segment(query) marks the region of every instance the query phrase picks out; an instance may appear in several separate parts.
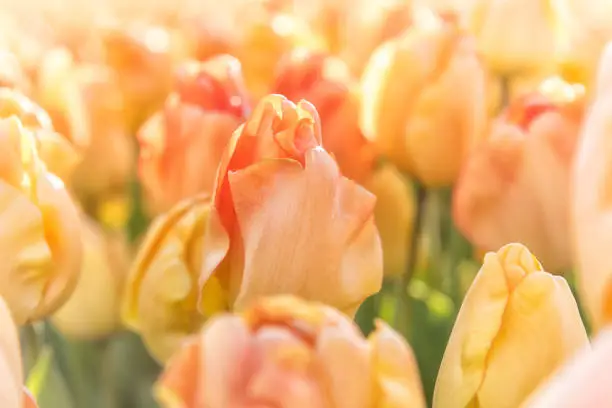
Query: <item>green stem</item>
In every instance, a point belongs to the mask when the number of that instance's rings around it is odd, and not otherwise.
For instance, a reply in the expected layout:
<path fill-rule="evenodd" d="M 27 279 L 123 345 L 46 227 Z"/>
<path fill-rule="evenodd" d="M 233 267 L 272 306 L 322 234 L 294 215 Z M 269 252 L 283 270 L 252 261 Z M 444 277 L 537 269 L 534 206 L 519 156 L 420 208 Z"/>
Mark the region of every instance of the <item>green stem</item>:
<path fill-rule="evenodd" d="M 408 257 L 406 269 L 396 282 L 395 287 L 395 293 L 397 305 L 394 318 L 394 326 L 398 331 L 406 336 L 409 334 L 409 326 L 410 304 L 407 293 L 409 283 L 415 272 L 424 217 L 427 194 L 427 189 L 421 184 L 417 182 L 415 184 L 416 206 L 415 217 L 411 233 L 408 250 Z"/>
<path fill-rule="evenodd" d="M 505 75 L 499 78 L 500 84 L 500 104 L 498 110 L 501 112 L 509 104 L 511 95 L 512 77 Z"/>

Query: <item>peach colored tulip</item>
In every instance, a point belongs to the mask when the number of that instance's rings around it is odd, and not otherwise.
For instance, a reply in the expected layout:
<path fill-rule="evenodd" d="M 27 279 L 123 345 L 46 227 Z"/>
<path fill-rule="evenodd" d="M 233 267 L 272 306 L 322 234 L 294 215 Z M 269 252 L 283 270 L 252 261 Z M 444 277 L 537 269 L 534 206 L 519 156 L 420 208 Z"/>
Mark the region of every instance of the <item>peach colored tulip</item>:
<path fill-rule="evenodd" d="M 414 25 L 401 36 L 384 44 L 375 51 L 362 77 L 362 128 L 367 136 L 401 169 L 411 174 L 428 186 L 439 186 L 452 184 L 456 178 L 463 160 L 478 140 L 482 138 L 486 119 L 487 100 L 485 90 L 486 75 L 476 54 L 473 39 L 460 29 L 457 22 L 451 17 L 442 18 L 432 14 L 420 14 Z"/>
<path fill-rule="evenodd" d="M 179 346 L 185 337 L 198 331 L 206 318 L 216 312 L 229 309 L 224 301 L 225 297 L 217 278 L 211 278 L 201 291 L 205 302 L 203 314 L 197 311 L 198 290 L 198 277 L 202 263 L 202 236 L 207 224 L 210 211 L 210 201 L 205 197 L 199 196 L 179 203 L 167 213 L 159 216 L 152 224 L 134 262 L 127 281 L 122 310 L 123 319 L 128 327 L 140 333 L 149 351 L 160 361 L 165 361 Z"/>
<path fill-rule="evenodd" d="M 81 158 L 76 146 L 68 139 L 54 130 L 50 117 L 42 108 L 19 91 L 6 88 L 0 88 L 0 118 L 8 118 L 13 115 L 19 118 L 23 125 L 33 132 L 40 157 L 51 171 L 64 180 L 68 178 L 79 162 Z"/>
<path fill-rule="evenodd" d="M 606 328 L 593 340 L 592 347 L 587 347 L 566 364 L 550 381 L 542 386 L 521 408 L 576 408 L 580 407 L 597 408 L 606 408 L 612 406 L 612 388 L 610 384 L 609 370 L 612 363 L 612 329 Z"/>
<path fill-rule="evenodd" d="M 455 188 L 453 207 L 454 220 L 461 231 L 476 246 L 485 250 L 492 250 L 510 242 L 520 242 L 528 245 L 543 262 L 548 270 L 559 272 L 571 265 L 569 204 L 570 172 L 584 107 L 583 88 L 577 85 L 569 85 L 556 77 L 544 82 L 538 91 L 515 100 L 493 125 L 487 140 L 469 156 Z"/>
<path fill-rule="evenodd" d="M 281 94 L 295 102 L 304 99 L 312 103 L 317 109 L 320 115 L 323 140 L 323 145 L 336 159 L 343 175 L 361 183 L 372 174 L 376 157 L 372 144 L 365 139 L 359 127 L 358 119 L 359 111 L 359 101 L 354 82 L 346 66 L 341 59 L 324 53 L 310 51 L 303 49 L 297 49 L 281 61 L 276 71 L 276 79 L 273 89 L 275 93 Z"/>
<path fill-rule="evenodd" d="M 24 380 L 18 331 L 12 318 L 11 313 L 4 300 L 0 296 L 0 386 L 0 405 L 4 408 L 36 408 L 37 406 L 34 399 L 22 385 Z"/>
<path fill-rule="evenodd" d="M 89 144 L 82 152 L 82 160 L 75 170 L 71 178 L 72 186 L 82 200 L 86 203 L 100 201 L 111 195 L 124 193 L 133 174 L 135 150 L 133 139 L 125 119 L 126 102 L 119 87 L 118 80 L 115 74 L 110 68 L 99 65 L 81 64 L 76 70 L 73 78 L 79 87 L 84 110 L 89 124 Z"/>
<path fill-rule="evenodd" d="M 0 166 L 0 200 L 2 208 L 0 212 L 0 257 L 3 261 L 0 270 L 0 295 L 4 297 L 12 312 L 15 320 L 18 324 L 41 318 L 54 311 L 70 296 L 78 280 L 81 258 L 81 244 L 77 212 L 60 179 L 48 171 L 38 156 L 35 137 L 16 117 L 0 120 L 0 149 L 5 157 Z"/>
<path fill-rule="evenodd" d="M 488 253 L 481 268 L 464 298 L 447 346 L 441 365 L 436 384 L 433 401 L 434 408 L 446 408 L 476 406 L 483 408 L 516 408 L 570 357 L 589 342 L 576 302 L 566 281 L 561 277 L 545 272 L 536 258 L 521 244 L 508 244 L 495 253 Z"/>
<path fill-rule="evenodd" d="M 365 187 L 376 196 L 377 200 L 375 210 L 375 222 L 380 235 L 383 249 L 384 270 L 385 276 L 398 276 L 406 271 L 408 259 L 408 252 L 415 214 L 415 204 L 413 190 L 399 171 L 390 164 L 384 164 L 364 183 Z"/>
<path fill-rule="evenodd" d="M 26 92 L 30 91 L 31 84 L 19 60 L 14 53 L 4 50 L 0 50 L 0 87 L 14 88 Z"/>
<path fill-rule="evenodd" d="M 51 320 L 64 336 L 79 339 L 94 339 L 106 336 L 113 333 L 120 328 L 120 301 L 129 264 L 129 254 L 125 238 L 116 233 L 106 232 L 92 220 L 83 215 L 81 217 L 83 249 L 83 261 L 81 271 L 81 276 L 75 290 L 71 296 L 58 311 L 54 313 Z"/>
<path fill-rule="evenodd" d="M 307 25 L 293 15 L 265 5 L 258 5 L 260 2 L 254 1 L 255 6 L 247 7 L 243 6 L 240 12 L 243 17 L 237 21 L 239 36 L 237 47 L 234 54 L 243 65 L 245 80 L 248 88 L 257 99 L 271 92 L 271 87 L 274 80 L 274 70 L 280 59 L 294 48 L 303 47 L 310 49 L 323 49 L 324 45 L 321 39 L 313 34 Z"/>
<path fill-rule="evenodd" d="M 475 0 L 469 11 L 470 16 L 469 23 L 478 40 L 478 48 L 493 71 L 501 75 L 514 75 L 549 67 L 554 64 L 557 56 L 567 40 L 566 33 L 568 21 L 568 10 L 566 0 Z"/>
<path fill-rule="evenodd" d="M 249 110 L 249 104 L 243 82 L 240 62 L 233 57 L 225 55 L 210 60 L 204 63 L 192 61 L 183 65 L 178 73 L 174 92 L 169 96 L 163 109 L 152 117 L 141 129 L 138 135 L 140 145 L 139 174 L 154 209 L 158 211 L 166 210 L 179 201 L 199 193 L 212 193 L 217 169 L 226 145 L 235 129 L 245 120 Z"/>
<path fill-rule="evenodd" d="M 182 349 L 171 360 L 156 387 L 157 396 L 163 408 L 239 408 L 272 406 L 299 408 L 413 408 L 426 407 L 415 360 L 409 346 L 403 338 L 381 321 L 377 322 L 377 328 L 367 340 L 363 338 L 357 327 L 345 316 L 328 306 L 316 303 L 307 303 L 289 295 L 259 300 L 241 316 L 222 315 L 210 321 L 199 336 L 184 344 Z"/>
<path fill-rule="evenodd" d="M 348 313 L 354 313 L 363 300 L 380 289 L 383 269 L 380 240 L 374 224 L 375 197 L 360 186 L 342 176 L 334 160 L 322 147 L 319 116 L 315 108 L 304 100 L 295 105 L 280 95 L 269 95 L 258 104 L 250 118 L 234 134 L 219 168 L 210 219 L 204 240 L 203 266 L 200 277 L 200 285 L 205 286 L 213 276 L 221 280 L 229 296 L 228 303 L 239 309 L 261 296 L 288 293 L 327 303 Z M 207 300 L 201 295 L 200 303 Z"/>
<path fill-rule="evenodd" d="M 573 244 L 576 256 L 576 271 L 580 296 L 588 312 L 593 328 L 597 330 L 612 321 L 612 265 L 607 254 L 612 243 L 612 219 L 610 214 L 612 162 L 610 158 L 612 119 L 610 112 L 612 105 L 612 78 L 610 74 L 612 66 L 612 43 L 608 44 L 601 59 L 598 82 L 594 102 L 584 122 L 577 150 L 573 176 L 572 208 L 573 212 Z"/>

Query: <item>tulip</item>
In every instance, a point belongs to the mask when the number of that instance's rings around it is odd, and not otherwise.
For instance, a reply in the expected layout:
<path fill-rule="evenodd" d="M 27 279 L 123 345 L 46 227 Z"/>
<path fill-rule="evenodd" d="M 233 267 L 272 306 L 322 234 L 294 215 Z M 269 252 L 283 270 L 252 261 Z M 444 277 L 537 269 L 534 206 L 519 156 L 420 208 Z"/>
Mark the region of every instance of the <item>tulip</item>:
<path fill-rule="evenodd" d="M 303 49 L 298 49 L 291 53 L 278 65 L 274 91 L 297 103 L 301 99 L 308 100 L 316 107 L 320 115 L 323 141 L 323 145 L 336 159 L 343 175 L 360 183 L 372 174 L 375 162 L 376 155 L 371 144 L 364 137 L 359 127 L 358 117 L 359 113 L 359 101 L 354 82 L 346 66 L 341 59 L 324 53 L 311 52 Z"/>
<path fill-rule="evenodd" d="M 120 326 L 120 301 L 129 263 L 129 256 L 125 240 L 121 236 L 104 231 L 92 220 L 82 214 L 81 219 L 82 226 L 83 258 L 80 279 L 72 295 L 52 317 L 52 322 L 64 336 L 79 339 L 94 339 L 106 336 L 116 331 Z"/>
<path fill-rule="evenodd" d="M 249 8 L 240 11 L 245 17 L 237 22 L 239 33 L 237 48 L 234 55 L 242 62 L 247 88 L 251 91 L 255 98 L 260 98 L 270 92 L 274 79 L 274 70 L 280 59 L 294 48 L 323 49 L 324 46 L 321 39 L 314 35 L 307 25 L 293 15 L 273 7 L 259 5 L 258 7 Z M 252 2 L 256 5 L 261 2 Z"/>
<path fill-rule="evenodd" d="M 23 385 L 23 372 L 19 339 L 17 328 L 11 316 L 11 312 L 2 298 L 0 296 L 0 325 L 1 329 L 0 342 L 0 405 L 4 408 L 36 408 L 37 406 L 34 399 Z"/>
<path fill-rule="evenodd" d="M 77 212 L 60 179 L 48 171 L 37 154 L 35 137 L 15 116 L 0 120 L 0 150 L 5 155 L 0 168 L 0 226 L 0 257 L 3 261 L 0 270 L 0 292 L 9 306 L 17 325 L 39 319 L 56 310 L 70 295 L 74 289 L 79 275 L 81 256 L 80 232 Z"/>
<path fill-rule="evenodd" d="M 521 244 L 510 244 L 503 247 L 496 253 L 488 253 L 481 268 L 464 298 L 443 357 L 434 392 L 433 404 L 435 408 L 465 407 L 470 406 L 503 408 L 518 407 L 532 391 L 545 381 L 570 357 L 577 351 L 588 344 L 587 334 L 581 320 L 576 302 L 566 281 L 561 277 L 545 272 L 536 258 Z"/>
<path fill-rule="evenodd" d="M 485 72 L 476 54 L 472 39 L 459 28 L 458 23 L 451 18 L 442 19 L 433 15 L 421 15 L 414 25 L 400 37 L 384 44 L 376 50 L 364 72 L 362 79 L 362 127 L 367 137 L 374 141 L 382 153 L 386 155 L 401 169 L 414 176 L 427 186 L 444 186 L 454 182 L 465 157 L 477 141 L 482 138 L 486 119 Z"/>
<path fill-rule="evenodd" d="M 159 216 L 150 227 L 129 273 L 127 280 L 122 309 L 123 322 L 130 328 L 140 333 L 147 347 L 156 359 L 163 362 L 179 347 L 184 338 L 198 331 L 207 317 L 216 312 L 229 309 L 218 279 L 212 277 L 202 290 L 206 303 L 202 314 L 197 311 L 198 289 L 198 278 L 202 262 L 202 236 L 209 219 L 210 203 L 206 197 L 199 196 L 181 202 L 167 213 Z"/>
<path fill-rule="evenodd" d="M 380 235 L 383 250 L 384 268 L 384 276 L 398 276 L 406 272 L 408 261 L 408 250 L 412 238 L 411 233 L 413 229 L 416 208 L 413 190 L 409 186 L 399 171 L 389 164 L 385 164 L 374 173 L 363 185 L 376 196 L 377 200 L 375 211 L 375 222 Z"/>
<path fill-rule="evenodd" d="M 612 172 L 610 156 L 610 130 L 612 126 L 612 116 L 609 112 L 612 105 L 612 78 L 609 73 L 612 66 L 612 44 L 610 42 L 601 58 L 595 100 L 584 122 L 577 149 L 573 175 L 572 208 L 574 236 L 572 240 L 576 256 L 578 289 L 590 318 L 593 329 L 597 330 L 612 321 L 612 271 L 607 254 L 609 246 L 612 242 L 610 210 L 610 176 Z"/>
<path fill-rule="evenodd" d="M 71 175 L 80 160 L 80 155 L 75 145 L 69 140 L 54 130 L 51 120 L 47 112 L 19 91 L 6 88 L 0 88 L 0 118 L 18 117 L 23 125 L 33 132 L 36 145 L 39 155 L 50 171 L 65 180 Z"/>
<path fill-rule="evenodd" d="M 568 10 L 566 0 L 553 1 L 549 0 L 476 0 L 469 11 L 470 17 L 470 25 L 477 38 L 478 48 L 484 57 L 489 67 L 495 72 L 501 75 L 510 76 L 543 69 L 550 69 L 563 46 L 565 45 L 568 20 Z"/>
<path fill-rule="evenodd" d="M 185 343 L 166 368 L 154 390 L 163 408 L 224 408 L 265 406 L 323 408 L 340 408 L 425 407 L 424 397 L 412 351 L 404 339 L 381 321 L 377 322 L 376 330 L 367 340 L 363 338 L 358 329 L 348 318 L 330 307 L 315 303 L 308 303 L 291 296 L 281 296 L 260 300 L 241 315 L 222 315 L 211 320 L 197 337 Z"/>
<path fill-rule="evenodd" d="M 316 110 L 309 102 L 301 101 L 296 105 L 279 95 L 270 95 L 260 101 L 250 118 L 234 134 L 221 161 L 212 201 L 211 218 L 206 231 L 200 285 L 204 287 L 211 278 L 218 278 L 227 290 L 229 304 L 241 309 L 260 296 L 288 293 L 327 303 L 352 315 L 364 299 L 380 289 L 382 281 L 382 257 L 380 240 L 374 224 L 375 197 L 364 189 L 341 175 L 334 160 L 321 145 L 320 121 Z M 201 296 L 200 303 L 206 301 L 206 296 Z"/>
<path fill-rule="evenodd" d="M 74 74 L 74 81 L 78 84 L 82 97 L 83 108 L 89 124 L 89 145 L 82 150 L 82 159 L 71 178 L 73 188 L 84 202 L 96 202 L 103 201 L 108 197 L 124 193 L 132 177 L 134 165 L 135 148 L 130 130 L 124 118 L 126 102 L 119 87 L 118 80 L 114 72 L 106 66 L 81 64 Z"/>
<path fill-rule="evenodd" d="M 180 68 L 174 91 L 168 98 L 163 109 L 152 117 L 141 129 L 138 135 L 140 145 L 139 172 L 140 178 L 148 194 L 153 207 L 159 211 L 165 211 L 181 200 L 199 193 L 212 193 L 217 168 L 226 145 L 235 129 L 245 120 L 249 107 L 242 79 L 240 62 L 234 58 L 226 55 L 212 59 L 204 63 L 192 62 L 187 63 Z"/>
<path fill-rule="evenodd" d="M 30 90 L 31 84 L 19 60 L 12 52 L 1 50 L 0 53 L 0 87 L 15 88 L 27 92 Z"/>
<path fill-rule="evenodd" d="M 453 216 L 458 227 L 475 246 L 488 251 L 510 242 L 521 242 L 530 247 L 543 261 L 548 270 L 559 272 L 571 265 L 569 200 L 570 196 L 570 171 L 584 107 L 584 91 L 581 86 L 567 84 L 556 77 L 544 82 L 538 91 L 513 102 L 492 127 L 488 139 L 470 155 L 455 188 L 453 200 Z"/>
<path fill-rule="evenodd" d="M 600 333 L 592 343 L 592 347 L 587 347 L 567 363 L 553 378 L 530 397 L 527 403 L 522 406 L 526 408 L 545 408 L 549 407 L 562 408 L 586 407 L 593 408 L 606 408 L 612 404 L 612 389 L 609 385 L 609 368 L 612 363 L 612 330 L 608 328 Z"/>

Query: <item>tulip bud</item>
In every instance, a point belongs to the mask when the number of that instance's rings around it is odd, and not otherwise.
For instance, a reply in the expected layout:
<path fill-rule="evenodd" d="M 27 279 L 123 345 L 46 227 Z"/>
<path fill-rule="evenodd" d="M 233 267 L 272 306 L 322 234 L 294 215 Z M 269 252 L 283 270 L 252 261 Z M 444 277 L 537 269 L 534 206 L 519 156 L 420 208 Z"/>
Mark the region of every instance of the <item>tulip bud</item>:
<path fill-rule="evenodd" d="M 41 318 L 54 311 L 67 299 L 74 289 L 79 275 L 81 260 L 81 248 L 78 216 L 75 208 L 61 180 L 48 171 L 38 156 L 35 136 L 15 117 L 0 120 L 0 150 L 5 155 L 0 168 L 0 192 L 2 233 L 0 237 L 0 257 L 3 261 L 0 270 L 0 292 L 9 306 L 16 322 L 20 324 Z"/>
<path fill-rule="evenodd" d="M 610 112 L 612 105 L 612 78 L 610 69 L 612 65 L 612 43 L 609 43 L 601 58 L 595 100 L 584 122 L 578 144 L 573 174 L 572 211 L 573 242 L 576 258 L 576 272 L 579 293 L 591 320 L 592 327 L 596 331 L 612 321 L 612 271 L 607 253 L 612 242 L 612 220 L 610 216 L 612 173 L 610 153 L 612 148 L 611 142 L 612 116 Z"/>
<path fill-rule="evenodd" d="M 183 345 L 182 349 L 171 359 L 156 387 L 155 391 L 162 408 L 219 408 L 243 406 L 276 406 L 299 408 L 341 408 L 426 407 L 416 363 L 410 348 L 403 338 L 379 320 L 376 330 L 366 341 L 357 327 L 345 316 L 328 306 L 316 303 L 308 303 L 288 295 L 260 300 L 246 311 L 242 316 L 222 315 L 211 320 L 197 337 Z"/>
<path fill-rule="evenodd" d="M 76 146 L 69 140 L 54 130 L 50 117 L 43 109 L 27 97 L 18 91 L 0 87 L 0 118 L 8 118 L 15 115 L 21 122 L 26 127 L 32 132 L 40 158 L 42 159 L 50 170 L 64 180 L 68 179 L 79 162 L 81 158 Z"/>
<path fill-rule="evenodd" d="M 537 390 L 522 407 L 527 408 L 546 408 L 550 407 L 561 408 L 587 407 L 592 408 L 606 408 L 612 404 L 612 389 L 609 383 L 609 368 L 612 363 L 612 330 L 608 328 L 600 333 L 594 340 L 591 347 L 586 347 L 566 364 L 552 379 Z"/>
<path fill-rule="evenodd" d="M 4 50 L 0 50 L 0 87 L 4 87 L 17 89 L 26 92 L 30 91 L 31 84 L 18 59 L 13 53 Z"/>
<path fill-rule="evenodd" d="M 478 48 L 493 71 L 502 75 L 514 75 L 536 70 L 549 69 L 567 40 L 565 31 L 568 23 L 568 12 L 566 0 L 476 0 L 472 6 L 470 12 L 470 25 L 477 38 Z"/>
<path fill-rule="evenodd" d="M 232 56 L 220 56 L 204 63 L 194 62 L 185 63 L 178 71 L 174 92 L 168 98 L 162 111 L 155 114 L 139 131 L 138 140 L 140 144 L 139 175 L 155 211 L 166 211 L 179 201 L 199 193 L 212 193 L 217 168 L 226 145 L 235 129 L 244 121 L 249 108 L 241 73 L 241 64 Z"/>
<path fill-rule="evenodd" d="M 206 318 L 219 311 L 227 310 L 227 295 L 222 291 L 218 278 L 211 278 L 201 291 L 205 302 L 202 315 L 197 311 L 198 290 L 198 278 L 202 263 L 202 236 L 208 222 L 211 204 L 207 198 L 199 196 L 178 204 L 167 213 L 159 216 L 152 224 L 134 262 L 127 281 L 122 311 L 124 323 L 130 328 L 140 333 L 149 351 L 160 361 L 165 361 L 179 346 L 184 338 L 198 331 Z"/>
<path fill-rule="evenodd" d="M 359 127 L 358 119 L 360 102 L 355 87 L 355 83 L 342 60 L 327 54 L 311 52 L 304 49 L 297 49 L 282 60 L 277 69 L 274 91 L 297 103 L 301 99 L 308 100 L 316 107 L 320 115 L 323 141 L 323 145 L 335 158 L 344 176 L 359 182 L 370 176 L 374 167 L 376 156 L 372 144 L 365 139 Z"/>
<path fill-rule="evenodd" d="M 323 148 L 318 113 L 310 103 L 302 101 L 296 105 L 279 95 L 270 95 L 260 101 L 250 118 L 232 136 L 218 170 L 210 221 L 204 237 L 203 267 L 200 276 L 201 287 L 214 278 L 224 279 L 223 283 L 229 294 L 230 303 L 239 310 L 261 296 L 288 293 L 327 303 L 351 314 L 365 298 L 379 290 L 382 282 L 382 257 L 380 241 L 374 222 L 375 197 L 364 189 L 341 175 L 335 161 Z M 200 303 L 207 299 L 200 296 Z"/>
<path fill-rule="evenodd" d="M 22 386 L 24 380 L 19 339 L 17 328 L 11 316 L 11 312 L 2 298 L 0 296 L 0 384 L 0 405 L 4 408 L 37 408 L 35 400 L 29 393 L 26 388 Z"/>
<path fill-rule="evenodd" d="M 81 271 L 81 276 L 73 294 L 52 317 L 53 324 L 67 337 L 82 339 L 94 339 L 111 334 L 120 327 L 119 310 L 120 300 L 128 267 L 129 257 L 126 242 L 122 237 L 105 232 L 92 220 L 82 216 L 83 261 Z"/>
<path fill-rule="evenodd" d="M 481 268 L 464 298 L 443 357 L 434 392 L 433 406 L 437 408 L 476 406 L 484 408 L 512 408 L 520 406 L 530 394 L 576 352 L 588 344 L 588 339 L 576 302 L 566 281 L 561 277 L 545 272 L 536 258 L 521 244 L 510 244 L 503 247 L 496 253 L 488 253 Z"/>
<path fill-rule="evenodd" d="M 572 264 L 570 245 L 570 211 L 569 207 L 570 191 L 570 173 L 585 103 L 583 86 L 566 84 L 558 78 L 551 78 L 543 83 L 537 91 L 512 102 L 493 125 L 487 140 L 470 155 L 456 185 L 453 200 L 453 215 L 458 228 L 475 246 L 488 251 L 510 242 L 520 242 L 529 246 L 542 260 L 547 269 L 554 272 L 560 272 Z"/>
<path fill-rule="evenodd" d="M 362 107 L 361 124 L 366 136 L 401 169 L 414 176 L 427 186 L 440 186 L 452 184 L 456 178 L 464 158 L 483 135 L 486 118 L 485 72 L 476 54 L 472 39 L 460 29 L 456 21 L 450 18 L 444 19 L 428 14 L 421 15 L 414 25 L 401 36 L 384 44 L 375 51 L 362 77 Z"/>

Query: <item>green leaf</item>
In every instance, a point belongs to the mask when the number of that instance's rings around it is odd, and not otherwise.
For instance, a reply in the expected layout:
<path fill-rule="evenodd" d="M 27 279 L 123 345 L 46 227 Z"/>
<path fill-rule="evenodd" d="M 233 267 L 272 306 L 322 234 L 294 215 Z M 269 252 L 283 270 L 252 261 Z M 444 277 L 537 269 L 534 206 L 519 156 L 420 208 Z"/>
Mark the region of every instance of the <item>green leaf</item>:
<path fill-rule="evenodd" d="M 30 392 L 37 398 L 38 398 L 45 384 L 51 368 L 53 357 L 53 351 L 50 347 L 45 345 L 39 355 L 35 364 L 29 373 L 26 385 Z"/>

